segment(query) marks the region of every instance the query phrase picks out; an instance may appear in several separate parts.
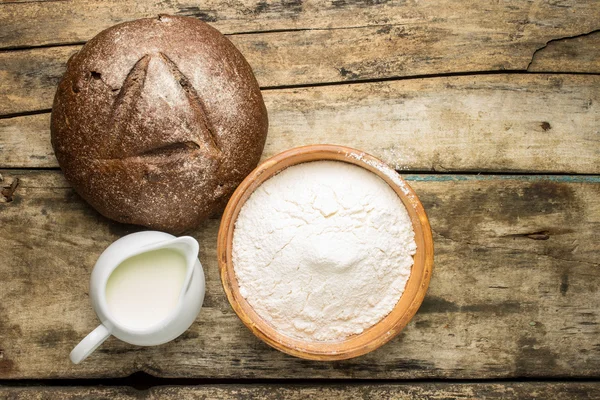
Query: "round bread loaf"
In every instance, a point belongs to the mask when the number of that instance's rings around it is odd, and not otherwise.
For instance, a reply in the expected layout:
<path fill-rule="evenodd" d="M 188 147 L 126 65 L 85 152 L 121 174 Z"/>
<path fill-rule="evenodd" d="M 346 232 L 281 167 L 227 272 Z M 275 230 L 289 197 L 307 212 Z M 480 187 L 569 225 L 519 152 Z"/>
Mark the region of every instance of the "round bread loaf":
<path fill-rule="evenodd" d="M 52 145 L 65 176 L 79 194 L 102 214 L 119 222 L 143 225 L 151 228 L 177 233 L 196 227 L 201 221 L 222 208 L 235 188 L 258 163 L 265 143 L 268 126 L 267 112 L 256 80 L 249 65 L 233 44 L 215 29 L 197 19 L 162 15 L 157 18 L 142 19 L 113 26 L 97 35 L 70 59 L 55 96 L 51 121 Z"/>

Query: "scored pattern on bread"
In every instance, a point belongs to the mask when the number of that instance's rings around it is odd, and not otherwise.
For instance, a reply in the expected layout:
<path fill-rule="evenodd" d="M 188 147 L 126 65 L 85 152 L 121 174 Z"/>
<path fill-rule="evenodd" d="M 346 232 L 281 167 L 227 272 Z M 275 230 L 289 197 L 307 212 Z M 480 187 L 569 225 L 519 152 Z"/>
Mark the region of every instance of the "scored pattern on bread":
<path fill-rule="evenodd" d="M 205 104 L 186 76 L 182 73 L 174 62 L 164 53 L 161 52 L 157 54 L 166 62 L 175 78 L 180 84 L 187 96 L 192 109 L 203 123 L 204 129 L 201 131 L 205 132 L 205 142 L 210 144 L 212 149 L 216 152 L 221 153 L 221 149 L 218 142 L 218 138 L 215 132 L 215 130 L 209 119 Z"/>
<path fill-rule="evenodd" d="M 121 87 L 113 104 L 113 115 L 118 124 L 127 118 L 126 112 L 131 112 L 132 108 L 132 105 L 140 95 L 144 84 L 150 60 L 150 55 L 146 55 L 137 61 L 127 75 L 126 79 Z"/>
<path fill-rule="evenodd" d="M 115 123 L 114 129 L 117 136 L 126 129 L 133 119 L 140 118 L 134 114 L 147 111 L 144 106 L 138 111 L 138 102 L 143 98 L 145 82 L 148 76 L 151 62 L 164 63 L 165 69 L 169 71 L 172 79 L 177 82 L 187 100 L 191 114 L 191 119 L 197 123 L 192 131 L 194 137 L 180 142 L 158 144 L 154 147 L 147 149 L 119 158 L 123 159 L 151 154 L 158 155 L 164 148 L 166 155 L 178 154 L 183 150 L 192 150 L 200 148 L 210 153 L 216 158 L 220 158 L 221 150 L 215 130 L 208 117 L 208 113 L 205 104 L 186 76 L 182 73 L 174 62 L 165 53 L 159 52 L 155 54 L 146 54 L 138 61 L 134 65 L 128 74 L 113 104 L 113 116 Z M 167 77 L 163 74 L 157 78 L 163 80 Z M 173 90 L 166 86 L 166 91 Z M 181 150 L 175 153 L 171 150 Z M 189 146 L 193 142 L 196 146 Z"/>

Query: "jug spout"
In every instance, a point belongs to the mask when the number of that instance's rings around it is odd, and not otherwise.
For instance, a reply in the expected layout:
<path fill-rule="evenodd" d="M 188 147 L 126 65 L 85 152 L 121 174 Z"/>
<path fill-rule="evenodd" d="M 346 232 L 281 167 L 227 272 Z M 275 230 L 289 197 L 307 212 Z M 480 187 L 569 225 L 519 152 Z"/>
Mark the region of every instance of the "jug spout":
<path fill-rule="evenodd" d="M 192 277 L 195 265 L 198 260 L 199 246 L 198 242 L 193 237 L 187 236 L 183 236 L 175 239 L 169 242 L 167 247 L 178 250 L 180 252 L 184 255 L 186 262 L 186 275 L 183 286 L 184 292 L 188 290 Z"/>
<path fill-rule="evenodd" d="M 170 243 L 172 247 L 177 248 L 185 255 L 187 261 L 193 266 L 198 256 L 199 250 L 199 245 L 197 241 L 193 237 L 187 236 L 183 236 L 175 239 Z"/>

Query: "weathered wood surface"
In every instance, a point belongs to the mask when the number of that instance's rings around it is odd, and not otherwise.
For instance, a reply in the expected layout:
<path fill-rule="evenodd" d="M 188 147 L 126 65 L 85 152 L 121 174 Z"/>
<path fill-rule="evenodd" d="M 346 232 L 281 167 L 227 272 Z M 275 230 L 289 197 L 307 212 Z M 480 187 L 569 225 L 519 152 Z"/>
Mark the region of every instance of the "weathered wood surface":
<path fill-rule="evenodd" d="M 200 5 L 192 1 L 117 0 L 40 1 L 4 0 L 0 2 L 0 168 L 53 168 L 57 166 L 49 141 L 49 113 L 17 116 L 49 109 L 58 80 L 70 55 L 100 30 L 123 21 L 165 13 L 195 16 L 224 31 L 248 59 L 264 91 L 272 123 L 264 157 L 301 144 L 330 142 L 362 148 L 403 171 L 456 171 L 600 173 L 600 76 L 514 74 L 449 77 L 291 89 L 272 89 L 281 87 L 483 71 L 515 71 L 600 73 L 600 8 L 596 1 L 506 1 L 478 4 L 456 0 L 424 1 L 244 1 L 207 0 Z M 217 272 L 215 246 L 218 219 L 210 220 L 192 234 L 200 240 L 207 279 L 206 305 L 192 328 L 173 343 L 153 348 L 139 348 L 111 339 L 81 366 L 70 365 L 67 356 L 73 345 L 97 324 L 86 295 L 90 269 L 99 253 L 114 239 L 138 229 L 113 223 L 96 214 L 72 192 L 58 171 L 5 170 L 0 187 L 0 379 L 41 378 L 121 377 L 138 370 L 165 377 L 270 378 L 409 378 L 600 377 L 600 242 L 600 177 L 415 175 L 407 176 L 423 200 L 435 231 L 436 263 L 431 288 L 421 311 L 399 337 L 373 354 L 336 364 L 296 360 L 267 347 L 246 330 L 231 310 L 223 294 Z M 436 384 L 278 387 L 258 386 L 158 387 L 145 392 L 122 388 L 0 388 L 0 397 L 31 398 L 303 398 L 309 396 L 363 398 L 479 398 L 483 397 L 598 398 L 598 383 L 502 383 L 488 384 Z"/>
<path fill-rule="evenodd" d="M 247 330 L 232 311 L 224 295 L 217 271 L 215 248 L 218 220 L 213 218 L 192 234 L 201 242 L 201 258 L 207 278 L 206 302 L 195 324 L 181 338 L 162 346 L 142 349 L 111 338 L 85 362 L 77 366 L 69 364 L 68 353 L 78 341 L 98 324 L 87 297 L 89 274 L 97 256 L 113 240 L 137 229 L 112 223 L 97 214 L 73 193 L 58 171 L 2 171 L 4 177 L 0 213 L 0 378 L 119 377 L 140 370 L 161 377 L 277 378 L 447 378 L 544 377 L 600 377 L 600 273 L 598 232 L 600 228 L 600 178 L 596 176 L 518 176 L 412 175 L 406 176 L 421 198 L 432 222 L 436 247 L 435 269 L 427 297 L 413 321 L 397 338 L 373 353 L 349 361 L 322 363 L 296 359 L 269 348 Z"/>
<path fill-rule="evenodd" d="M 326 82 L 337 82 L 455 72 L 518 70 L 565 72 L 600 72 L 600 61 L 598 47 L 598 34 L 554 42 L 543 48 L 545 41 L 519 52 L 508 42 L 503 50 L 493 47 L 488 50 L 475 43 L 470 43 L 476 36 L 470 35 L 459 41 L 443 29 L 435 29 L 427 25 L 434 33 L 420 32 L 423 28 L 410 24 L 401 26 L 365 27 L 347 29 L 292 31 L 229 36 L 248 59 L 262 87 L 275 87 L 285 85 L 307 85 Z M 0 115 L 35 111 L 49 108 L 59 79 L 65 69 L 68 58 L 78 50 L 81 46 L 61 46 L 0 53 Z M 487 43 L 494 47 L 501 44 L 495 33 L 488 32 Z M 600 10 L 589 17 L 600 21 Z"/>
<path fill-rule="evenodd" d="M 0 396 L 13 400 L 29 399 L 58 400 L 93 399 L 137 400 L 172 399 L 184 400 L 193 399 L 278 400 L 297 400 L 311 398 L 360 400 L 371 399 L 402 400 L 435 399 L 512 399 L 535 398 L 551 400 L 600 399 L 600 384 L 584 382 L 521 383 L 503 382 L 501 383 L 467 384 L 439 383 L 381 384 L 328 385 L 324 386 L 308 385 L 217 385 L 195 386 L 162 386 L 143 391 L 125 387 L 42 387 L 21 388 L 0 387 Z"/>
<path fill-rule="evenodd" d="M 448 77 L 388 82 L 272 90 L 263 92 L 269 113 L 270 124 L 264 158 L 295 146 L 314 143 L 331 143 L 349 145 L 374 154 L 398 169 L 424 171 L 508 171 L 600 173 L 600 76 L 553 75 L 489 75 L 473 77 Z M 49 139 L 49 114 L 0 119 L 0 167 L 57 167 Z"/>
<path fill-rule="evenodd" d="M 0 4 L 0 41 L 2 48 L 87 41 L 99 31 L 117 23 L 138 18 L 155 16 L 160 13 L 193 16 L 211 23 L 224 33 L 288 30 L 326 30 L 368 26 L 395 25 L 407 27 L 410 39 L 412 28 L 420 29 L 429 46 L 436 47 L 436 41 L 448 38 L 461 50 L 469 52 L 468 46 L 479 47 L 482 60 L 486 53 L 497 60 L 502 60 L 498 53 L 527 53 L 530 57 L 533 50 L 554 38 L 577 35 L 599 29 L 598 18 L 599 12 L 596 1 L 527 1 L 513 0 L 481 4 L 456 0 L 442 0 L 434 2 L 400 1 L 327 1 L 313 0 L 280 2 L 276 1 L 248 0 L 233 2 L 222 0 L 208 0 L 201 4 L 188 0 L 163 1 L 149 0 L 129 0 L 125 1 L 105 0 L 72 1 L 31 2 Z"/>

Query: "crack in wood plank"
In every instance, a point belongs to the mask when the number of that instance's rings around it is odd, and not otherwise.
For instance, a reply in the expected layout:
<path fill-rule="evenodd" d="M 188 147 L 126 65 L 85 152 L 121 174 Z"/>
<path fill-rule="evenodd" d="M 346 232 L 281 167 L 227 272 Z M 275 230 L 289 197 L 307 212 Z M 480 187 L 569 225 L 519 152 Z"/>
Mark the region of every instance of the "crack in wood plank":
<path fill-rule="evenodd" d="M 542 46 L 536 49 L 533 53 L 530 61 L 524 71 L 530 71 L 532 65 L 538 53 L 542 51 L 548 47 L 552 43 L 570 40 L 588 36 L 592 35 L 596 33 L 600 32 L 600 29 L 595 29 L 588 32 L 565 37 L 555 38 L 548 41 Z"/>

